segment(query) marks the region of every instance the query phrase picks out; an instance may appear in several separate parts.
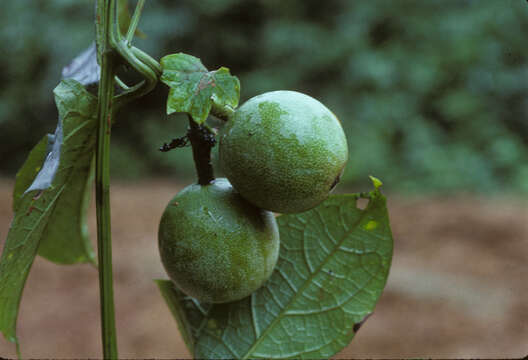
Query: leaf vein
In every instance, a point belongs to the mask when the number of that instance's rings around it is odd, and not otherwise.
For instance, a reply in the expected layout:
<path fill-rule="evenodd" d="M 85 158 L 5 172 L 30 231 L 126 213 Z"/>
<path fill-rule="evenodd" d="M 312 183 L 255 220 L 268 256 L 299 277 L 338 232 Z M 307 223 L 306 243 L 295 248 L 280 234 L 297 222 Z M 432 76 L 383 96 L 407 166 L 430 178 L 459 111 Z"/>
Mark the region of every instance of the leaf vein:
<path fill-rule="evenodd" d="M 328 259 L 337 251 L 340 246 L 347 238 L 354 229 L 348 230 L 340 241 L 336 245 L 332 251 L 323 260 L 315 272 L 310 273 L 308 277 L 304 282 L 303 286 L 293 295 L 291 299 L 285 307 L 281 309 L 278 315 L 286 312 L 288 307 L 292 305 L 302 293 L 310 284 L 310 280 L 314 278 L 318 272 L 322 270 Z M 267 335 L 276 325 L 280 320 L 279 316 L 276 316 L 263 332 L 261 337 L 257 339 L 253 345 L 249 348 L 247 352 L 242 359 L 247 359 L 263 340 Z M 360 217 L 353 223 L 356 225 L 360 223 L 363 219 L 366 213 L 367 212 L 362 212 Z M 304 242 L 304 236 L 303 239 Z"/>

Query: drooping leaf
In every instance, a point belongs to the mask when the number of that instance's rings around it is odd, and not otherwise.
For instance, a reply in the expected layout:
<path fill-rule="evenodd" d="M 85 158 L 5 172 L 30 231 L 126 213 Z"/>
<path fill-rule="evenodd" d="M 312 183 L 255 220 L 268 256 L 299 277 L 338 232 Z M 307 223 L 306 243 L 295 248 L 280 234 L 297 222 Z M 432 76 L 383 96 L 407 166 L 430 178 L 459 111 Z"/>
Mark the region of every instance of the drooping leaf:
<path fill-rule="evenodd" d="M 48 220 L 48 224 L 41 238 L 38 253 L 49 260 L 61 264 L 86 263 L 95 263 L 95 258 L 89 238 L 86 219 L 91 197 L 91 188 L 94 178 L 93 160 L 94 156 L 96 136 L 96 99 L 76 82 L 64 82 L 65 86 L 58 86 L 55 90 L 56 99 L 60 119 L 58 128 L 63 129 L 60 133 L 64 133 L 64 141 L 56 135 L 52 150 L 58 148 L 60 153 L 60 166 L 64 168 L 69 166 L 70 175 L 64 192 L 58 200 L 58 204 Z M 50 156 L 48 156 L 41 171 L 46 169 Z"/>
<path fill-rule="evenodd" d="M 71 61 L 71 63 L 62 69 L 62 76 L 64 80 L 70 78 L 75 80 L 84 85 L 88 85 L 99 82 L 100 76 L 100 67 L 97 61 L 97 51 L 95 41 L 89 47 Z"/>
<path fill-rule="evenodd" d="M 40 171 L 47 156 L 51 151 L 51 147 L 48 146 L 49 140 L 53 135 L 47 134 L 41 140 L 31 151 L 23 165 L 16 175 L 13 196 L 13 211 L 16 212 L 21 202 L 22 196 L 32 183 L 37 175 Z"/>
<path fill-rule="evenodd" d="M 90 204 L 93 183 L 95 173 L 92 159 L 85 158 L 80 160 L 83 162 L 77 166 L 68 183 L 68 187 L 64 191 L 62 195 L 58 200 L 57 206 L 54 210 L 48 221 L 48 225 L 42 235 L 38 251 L 39 255 L 53 262 L 60 264 L 90 263 L 95 264 L 95 255 L 90 240 L 87 223 L 87 214 Z"/>
<path fill-rule="evenodd" d="M 88 120 L 89 124 L 84 124 L 77 129 L 72 129 L 72 133 L 81 130 L 81 134 L 75 134 L 74 138 L 64 144 L 70 146 L 82 136 L 89 136 L 88 141 L 79 145 L 86 149 L 75 161 L 75 166 L 68 182 L 68 186 L 58 200 L 58 205 L 52 213 L 41 236 L 38 253 L 49 260 L 61 264 L 86 263 L 86 262 L 95 263 L 95 257 L 89 239 L 86 220 L 87 212 L 89 205 L 94 172 L 91 165 L 95 143 L 95 125 L 94 114 L 91 114 Z M 52 183 L 61 163 L 61 153 L 68 150 L 63 150 L 63 121 L 59 121 L 55 135 L 47 134 L 32 151 L 17 175 L 13 197 L 14 211 L 18 208 L 23 194 L 31 191 L 48 189 Z M 55 92 L 58 99 L 62 98 L 73 97 L 60 111 L 70 112 L 76 116 L 76 104 L 71 102 L 77 94 L 62 94 L 59 86 Z M 78 125 L 68 119 L 67 128 L 71 124 Z M 84 96 L 84 89 L 80 93 Z M 88 116 L 87 113 L 80 116 Z"/>
<path fill-rule="evenodd" d="M 240 91 L 240 84 L 238 79 L 234 76 L 230 75 L 229 69 L 223 67 L 214 71 L 208 71 L 197 57 L 181 53 L 166 56 L 161 59 L 161 64 L 163 71 L 161 79 L 164 83 L 170 87 L 169 96 L 167 102 L 167 114 L 171 114 L 175 112 L 185 112 L 191 115 L 194 121 L 200 124 L 204 122 L 209 114 L 213 106 L 223 113 L 228 113 L 238 106 Z"/>
<path fill-rule="evenodd" d="M 61 153 L 61 149 L 63 141 L 63 133 L 62 122 L 59 120 L 55 133 L 52 135 L 48 135 L 48 147 L 50 150 L 46 156 L 45 160 L 36 176 L 30 186 L 26 189 L 24 193 L 36 190 L 43 190 L 47 189 L 51 186 L 60 164 Z"/>
<path fill-rule="evenodd" d="M 180 292 L 168 281 L 158 281 L 159 286 L 177 321 L 184 336 L 195 358 L 328 358 L 340 351 L 351 341 L 356 332 L 373 310 L 386 282 L 392 258 L 392 239 L 385 199 L 378 188 L 382 183 L 373 180 L 376 189 L 367 194 L 335 195 L 317 207 L 304 213 L 283 215 L 278 218 L 281 238 L 280 256 L 275 271 L 265 285 L 250 296 L 237 302 L 225 304 L 202 304 Z M 356 203 L 360 196 L 369 197 L 369 203 L 364 210 L 357 208 Z"/>
<path fill-rule="evenodd" d="M 32 151 L 29 158 L 17 175 L 17 183 L 15 187 L 15 213 L 0 260 L 0 330 L 8 340 L 16 342 L 16 320 L 23 288 L 35 256 L 40 249 L 47 249 L 41 254 L 54 261 L 67 263 L 76 262 L 93 262 L 93 256 L 82 225 L 87 199 L 87 185 L 90 181 L 91 163 L 94 152 L 96 99 L 86 91 L 82 85 L 73 80 L 64 80 L 55 88 L 55 98 L 59 112 L 59 122 L 56 134 L 63 133 L 62 137 L 56 136 L 50 153 L 46 155 L 40 170 L 36 173 L 38 159 L 43 159 L 44 139 Z M 60 154 L 57 167 L 53 153 L 58 146 Z M 47 187 L 43 186 L 50 177 L 53 182 Z M 29 189 L 22 192 L 22 187 L 30 183 Z"/>

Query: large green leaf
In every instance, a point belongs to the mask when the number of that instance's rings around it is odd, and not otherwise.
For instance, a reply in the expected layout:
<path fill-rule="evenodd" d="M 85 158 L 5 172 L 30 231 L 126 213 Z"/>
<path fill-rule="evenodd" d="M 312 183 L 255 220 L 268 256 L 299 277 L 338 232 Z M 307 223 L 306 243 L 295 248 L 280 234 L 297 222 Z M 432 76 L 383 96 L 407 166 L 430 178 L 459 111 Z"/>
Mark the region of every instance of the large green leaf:
<path fill-rule="evenodd" d="M 176 289 L 171 281 L 163 280 L 155 280 L 171 312 L 177 323 L 185 343 L 193 354 L 195 341 L 198 336 L 205 318 L 206 318 L 212 305 L 208 303 L 201 304 L 195 299 L 184 294 Z"/>
<path fill-rule="evenodd" d="M 51 213 L 41 237 L 38 253 L 49 260 L 61 264 L 86 263 L 95 263 L 95 257 L 89 240 L 86 218 L 91 196 L 91 186 L 93 182 L 94 171 L 92 166 L 96 135 L 95 122 L 96 100 L 81 86 L 73 81 L 66 81 L 55 89 L 56 100 L 60 118 L 55 135 L 48 135 L 33 149 L 22 168 L 18 173 L 15 185 L 14 199 L 15 209 L 17 202 L 21 200 L 22 191 L 28 192 L 34 189 L 44 190 L 50 186 L 57 171 L 61 166 L 67 170 L 69 174 L 67 185 L 58 201 L 58 205 Z M 47 139 L 46 154 L 47 158 L 43 162 L 43 142 Z"/>
<path fill-rule="evenodd" d="M 191 115 L 194 121 L 201 125 L 205 121 L 213 105 L 217 113 L 228 114 L 238 106 L 240 91 L 240 84 L 237 77 L 230 75 L 229 69 L 223 67 L 214 71 L 208 71 L 197 57 L 181 53 L 164 56 L 161 60 L 161 65 L 163 70 L 161 81 L 170 87 L 169 96 L 167 102 L 167 114 L 178 112 L 185 112 Z"/>
<path fill-rule="evenodd" d="M 376 189 L 367 194 L 356 194 L 332 196 L 320 206 L 304 213 L 283 215 L 278 218 L 281 238 L 281 245 L 279 261 L 273 274 L 264 286 L 250 296 L 237 302 L 226 304 L 202 304 L 180 292 L 168 281 L 158 280 L 158 285 L 173 314 L 176 318 L 183 336 L 195 358 L 328 358 L 342 350 L 352 339 L 364 320 L 371 314 L 387 280 L 392 257 L 392 239 L 385 199 L 378 189 L 380 181 L 373 178 Z M 360 196 L 369 198 L 369 203 L 364 210 L 357 208 L 356 203 Z"/>
<path fill-rule="evenodd" d="M 74 80 L 63 80 L 54 91 L 59 114 L 59 122 L 54 136 L 47 138 L 54 142 L 46 147 L 48 141 L 42 140 L 31 153 L 28 159 L 17 176 L 14 195 L 15 213 L 0 260 L 0 329 L 6 338 L 16 342 L 16 320 L 23 287 L 37 251 L 51 260 L 62 263 L 83 262 L 94 262 L 93 253 L 90 248 L 84 225 L 91 173 L 91 164 L 94 152 L 96 131 L 95 126 L 96 99 Z M 44 159 L 44 147 L 48 148 L 44 161 L 39 167 L 38 163 Z"/>
<path fill-rule="evenodd" d="M 87 152 L 79 156 L 79 162 L 71 176 L 63 193 L 58 200 L 58 204 L 51 215 L 46 228 L 41 237 L 38 254 L 53 262 L 60 264 L 90 263 L 95 264 L 95 255 L 90 240 L 87 223 L 87 214 L 90 204 L 94 176 L 93 159 L 87 158 L 90 152 L 87 147 Z"/>

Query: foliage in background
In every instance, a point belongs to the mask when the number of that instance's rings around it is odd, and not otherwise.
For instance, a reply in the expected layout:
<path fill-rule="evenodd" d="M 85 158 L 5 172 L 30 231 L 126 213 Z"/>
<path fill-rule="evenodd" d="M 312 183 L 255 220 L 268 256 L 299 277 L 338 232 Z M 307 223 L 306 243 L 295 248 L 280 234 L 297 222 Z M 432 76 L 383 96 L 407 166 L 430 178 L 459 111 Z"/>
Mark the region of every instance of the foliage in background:
<path fill-rule="evenodd" d="M 158 57 L 167 52 L 187 52 L 206 60 L 206 68 L 217 68 L 219 64 L 228 64 L 232 73 L 241 79 L 241 100 L 266 91 L 281 89 L 298 90 L 320 99 L 341 119 L 348 137 L 351 155 L 343 181 L 354 186 L 371 173 L 379 174 L 394 191 L 442 191 L 459 190 L 482 191 L 528 191 L 528 69 L 525 36 L 528 32 L 528 5 L 522 1 L 466 0 L 394 1 L 304 0 L 211 0 L 191 1 L 157 0 L 146 3 L 148 14 L 139 25 L 149 39 L 138 39 L 138 46 Z M 44 132 L 52 132 L 57 116 L 50 91 L 60 80 L 60 68 L 88 46 L 93 38 L 93 0 L 18 0 L 4 3 L 0 16 L 0 50 L 4 56 L 0 60 L 0 148 L 1 174 L 12 176 Z M 113 135 L 113 176 L 132 177 L 175 174 L 193 176 L 191 149 L 175 150 L 168 154 L 158 153 L 157 148 L 164 142 L 183 135 L 187 124 L 184 117 L 163 114 L 166 87 L 160 85 L 156 90 L 121 114 Z M 56 41 L 64 31 L 68 31 L 70 42 Z"/>

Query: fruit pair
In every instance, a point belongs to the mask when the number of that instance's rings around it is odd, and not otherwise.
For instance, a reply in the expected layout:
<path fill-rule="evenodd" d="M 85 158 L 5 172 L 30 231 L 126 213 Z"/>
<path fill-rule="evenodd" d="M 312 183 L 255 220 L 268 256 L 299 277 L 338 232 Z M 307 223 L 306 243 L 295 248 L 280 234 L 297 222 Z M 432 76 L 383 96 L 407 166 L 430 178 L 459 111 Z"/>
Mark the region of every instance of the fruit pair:
<path fill-rule="evenodd" d="M 220 163 L 229 180 L 217 179 L 207 185 L 191 184 L 172 199 L 162 217 L 159 229 L 159 244 L 162 261 L 171 279 L 184 293 L 206 302 L 227 302 L 241 299 L 260 287 L 271 274 L 278 258 L 279 246 L 279 235 L 276 221 L 271 211 L 289 213 L 302 212 L 314 207 L 326 199 L 339 180 L 348 156 L 346 139 L 338 119 L 323 104 L 308 96 L 294 91 L 275 91 L 254 97 L 241 106 L 227 122 L 220 134 Z"/>

